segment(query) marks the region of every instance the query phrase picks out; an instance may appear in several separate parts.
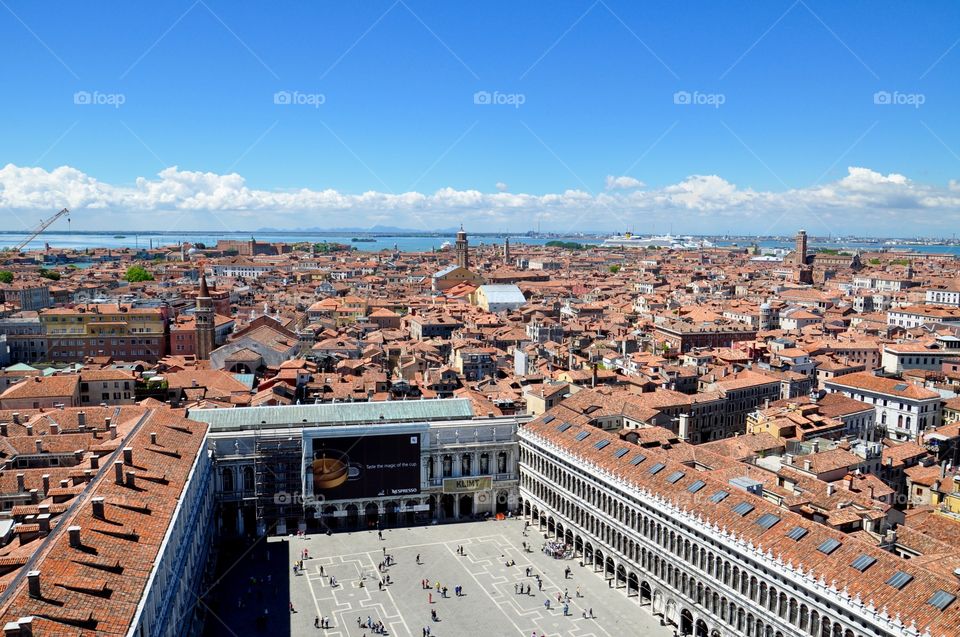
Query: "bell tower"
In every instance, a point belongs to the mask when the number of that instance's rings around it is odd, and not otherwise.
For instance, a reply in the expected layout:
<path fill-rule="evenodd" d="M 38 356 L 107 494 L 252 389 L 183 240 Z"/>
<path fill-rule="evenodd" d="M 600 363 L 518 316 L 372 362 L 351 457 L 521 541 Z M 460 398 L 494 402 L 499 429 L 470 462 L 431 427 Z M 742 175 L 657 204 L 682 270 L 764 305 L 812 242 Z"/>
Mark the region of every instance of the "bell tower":
<path fill-rule="evenodd" d="M 469 249 L 467 236 L 461 224 L 460 230 L 457 233 L 455 246 L 457 266 L 465 269 L 469 269 Z"/>
<path fill-rule="evenodd" d="M 207 360 L 214 347 L 215 337 L 215 315 L 213 301 L 208 289 L 205 273 L 201 272 L 199 293 L 196 300 L 195 319 L 196 341 L 196 356 L 198 360 Z"/>

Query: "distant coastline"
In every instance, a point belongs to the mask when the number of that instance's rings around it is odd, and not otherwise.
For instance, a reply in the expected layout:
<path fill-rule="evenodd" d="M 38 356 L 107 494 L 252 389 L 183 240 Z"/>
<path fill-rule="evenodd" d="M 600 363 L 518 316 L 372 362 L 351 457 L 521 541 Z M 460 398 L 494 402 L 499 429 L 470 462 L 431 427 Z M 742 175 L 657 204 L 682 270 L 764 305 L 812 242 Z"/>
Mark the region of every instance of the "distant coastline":
<path fill-rule="evenodd" d="M 345 243 L 361 251 L 377 252 L 382 250 L 425 251 L 440 249 L 443 244 L 454 239 L 454 232 L 381 232 L 286 230 L 245 232 L 163 231 L 134 232 L 123 230 L 121 235 L 116 231 L 65 231 L 44 233 L 29 244 L 27 249 L 41 249 L 47 243 L 54 249 L 79 250 L 102 248 L 113 249 L 145 249 L 177 246 L 180 242 L 199 243 L 212 246 L 220 239 L 254 238 L 259 241 L 297 243 L 307 240 L 316 243 L 323 241 Z M 960 255 L 960 243 L 950 240 L 853 238 L 833 239 L 811 237 L 810 247 L 867 252 L 886 251 L 909 251 Z M 507 237 L 514 245 L 541 245 L 558 240 L 574 241 L 589 246 L 599 246 L 610 233 L 571 234 L 491 232 L 470 232 L 474 245 L 501 243 Z M 761 237 L 718 235 L 692 235 L 696 238 L 708 238 L 719 247 L 748 247 L 755 243 L 764 250 L 792 250 L 793 237 Z M 0 230 L 0 248 L 11 247 L 28 237 L 24 231 Z"/>

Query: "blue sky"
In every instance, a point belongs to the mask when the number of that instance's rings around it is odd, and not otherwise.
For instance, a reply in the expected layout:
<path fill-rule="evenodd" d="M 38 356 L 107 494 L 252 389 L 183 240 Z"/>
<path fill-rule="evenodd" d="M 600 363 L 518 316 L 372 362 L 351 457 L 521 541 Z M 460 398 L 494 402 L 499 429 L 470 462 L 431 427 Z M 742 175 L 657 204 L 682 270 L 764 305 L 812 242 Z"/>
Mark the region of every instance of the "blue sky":
<path fill-rule="evenodd" d="M 0 118 L 0 215 L 7 211 L 14 229 L 63 204 L 75 208 L 74 228 L 171 227 L 171 219 L 184 229 L 367 225 L 446 227 L 458 220 L 495 229 L 528 230 L 538 218 L 550 230 L 623 229 L 696 232 L 793 232 L 799 215 L 817 218 L 804 224 L 814 233 L 948 234 L 955 231 L 960 177 L 960 121 L 955 117 L 960 89 L 960 4 L 953 2 L 690 2 L 438 3 L 434 2 L 288 3 L 166 2 L 0 3 L 0 48 L 6 60 Z M 477 91 L 505 104 L 474 103 Z"/>

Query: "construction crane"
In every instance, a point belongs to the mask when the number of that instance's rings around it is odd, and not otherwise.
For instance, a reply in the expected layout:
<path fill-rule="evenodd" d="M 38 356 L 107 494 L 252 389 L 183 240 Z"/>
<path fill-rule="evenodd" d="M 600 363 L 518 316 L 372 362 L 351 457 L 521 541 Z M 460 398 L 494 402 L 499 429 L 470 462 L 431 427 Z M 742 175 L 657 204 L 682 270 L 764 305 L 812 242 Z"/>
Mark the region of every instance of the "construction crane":
<path fill-rule="evenodd" d="M 13 248 L 13 252 L 18 253 L 51 225 L 59 219 L 66 215 L 69 215 L 69 209 L 65 208 L 46 220 L 41 220 L 40 224 L 31 231 L 27 238 L 18 244 Z"/>

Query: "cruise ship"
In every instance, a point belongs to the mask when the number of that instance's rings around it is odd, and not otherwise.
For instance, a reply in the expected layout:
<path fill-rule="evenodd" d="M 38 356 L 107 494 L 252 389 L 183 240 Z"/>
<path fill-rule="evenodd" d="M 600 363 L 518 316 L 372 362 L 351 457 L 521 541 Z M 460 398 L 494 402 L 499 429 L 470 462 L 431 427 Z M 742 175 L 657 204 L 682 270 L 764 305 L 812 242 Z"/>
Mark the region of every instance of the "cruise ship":
<path fill-rule="evenodd" d="M 691 236 L 681 237 L 673 236 L 669 234 L 649 237 L 640 237 L 629 232 L 622 234 L 614 235 L 604 240 L 602 247 L 626 247 L 647 248 L 654 247 L 680 249 L 690 249 L 711 248 L 715 245 L 706 239 L 695 239 Z"/>

